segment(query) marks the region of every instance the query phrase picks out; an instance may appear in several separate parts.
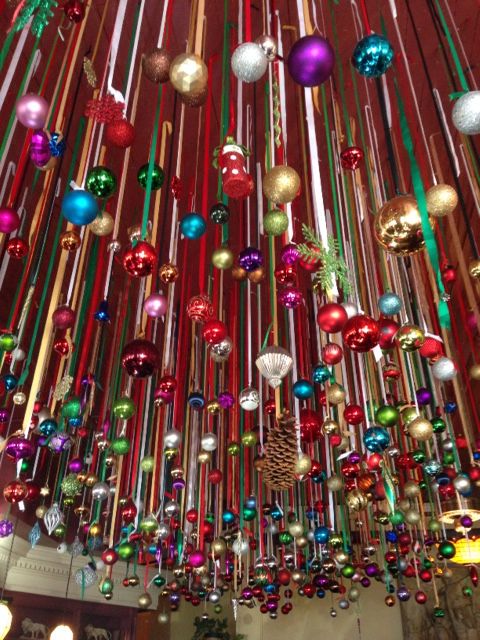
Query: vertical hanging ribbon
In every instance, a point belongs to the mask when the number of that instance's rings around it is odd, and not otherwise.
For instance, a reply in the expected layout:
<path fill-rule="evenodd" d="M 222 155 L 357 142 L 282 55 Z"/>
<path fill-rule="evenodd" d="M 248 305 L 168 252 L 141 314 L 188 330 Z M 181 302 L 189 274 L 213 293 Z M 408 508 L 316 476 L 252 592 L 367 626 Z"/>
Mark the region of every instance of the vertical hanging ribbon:
<path fill-rule="evenodd" d="M 454 94 L 450 97 L 457 97 L 469 91 L 469 86 L 465 75 L 451 34 L 439 1 L 440 0 L 435 0 L 438 15 L 447 41 L 449 46 L 451 55 L 453 59 L 462 91 L 458 94 Z"/>
<path fill-rule="evenodd" d="M 426 196 L 420 170 L 415 155 L 413 142 L 409 126 L 406 117 L 402 98 L 399 91 L 397 82 L 395 80 L 395 89 L 398 105 L 400 122 L 403 145 L 408 154 L 410 165 L 411 175 L 414 191 L 421 217 L 422 231 L 430 260 L 433 269 L 435 274 L 439 294 L 438 313 L 440 324 L 443 328 L 450 328 L 450 318 L 445 290 L 443 285 L 435 236 L 429 220 L 426 202 Z"/>
<path fill-rule="evenodd" d="M 128 0 L 119 0 L 111 45 L 111 52 L 109 65 L 110 65 L 107 81 L 107 86 L 108 90 L 114 97 L 116 101 L 124 103 L 125 101 L 121 93 L 114 89 L 112 85 L 121 34 L 123 28 Z"/>

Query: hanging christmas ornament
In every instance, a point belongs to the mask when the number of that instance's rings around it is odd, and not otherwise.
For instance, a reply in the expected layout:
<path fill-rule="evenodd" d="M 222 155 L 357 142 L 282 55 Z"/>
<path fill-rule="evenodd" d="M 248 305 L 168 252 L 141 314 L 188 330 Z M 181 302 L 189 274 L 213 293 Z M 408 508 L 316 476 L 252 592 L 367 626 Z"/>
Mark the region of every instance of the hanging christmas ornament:
<path fill-rule="evenodd" d="M 278 48 L 277 41 L 270 34 L 264 34 L 256 38 L 255 43 L 259 45 L 262 49 L 268 61 L 272 62 L 276 59 L 277 55 Z"/>
<path fill-rule="evenodd" d="M 81 189 L 77 189 L 71 191 L 64 196 L 61 207 L 63 216 L 71 223 L 81 226 L 91 223 L 98 216 L 98 206 L 94 197 L 87 191 Z"/>
<path fill-rule="evenodd" d="M 438 184 L 431 187 L 426 193 L 426 198 L 427 210 L 429 214 L 434 217 L 443 217 L 453 213 L 458 204 L 458 195 L 454 188 L 446 184 Z"/>
<path fill-rule="evenodd" d="M 246 156 L 248 152 L 245 148 L 237 144 L 232 137 L 227 137 L 226 142 L 218 151 L 217 161 L 222 181 L 222 190 L 228 197 L 236 199 L 243 199 L 248 197 L 253 193 L 254 187 L 254 182 L 252 176 L 247 172 L 246 165 Z"/>
<path fill-rule="evenodd" d="M 84 19 L 85 15 L 85 7 L 84 3 L 80 0 L 67 0 L 67 2 L 63 5 L 63 9 L 66 16 L 71 22 L 78 24 Z"/>
<path fill-rule="evenodd" d="M 0 207 L 0 232 L 8 234 L 14 232 L 20 225 L 20 219 L 16 211 L 9 207 Z"/>
<path fill-rule="evenodd" d="M 164 316 L 167 311 L 168 303 L 168 299 L 161 293 L 153 293 L 148 296 L 145 300 L 143 304 L 143 308 L 146 314 L 150 317 L 158 318 Z"/>
<path fill-rule="evenodd" d="M 210 319 L 205 322 L 202 328 L 202 336 L 205 341 L 210 345 L 214 345 L 220 343 L 227 338 L 228 333 L 227 328 L 223 322 L 219 320 L 215 319 Z"/>
<path fill-rule="evenodd" d="M 296 308 L 301 305 L 304 301 L 303 296 L 300 290 L 293 286 L 288 286 L 278 292 L 277 300 L 280 304 L 288 309 L 292 309 Z"/>
<path fill-rule="evenodd" d="M 402 308 L 402 302 L 400 297 L 396 293 L 392 292 L 387 292 L 380 297 L 378 301 L 379 311 L 384 315 L 389 316 L 399 314 Z"/>
<path fill-rule="evenodd" d="M 347 170 L 354 171 L 358 168 L 363 160 L 364 156 L 363 150 L 360 147 L 352 146 L 345 149 L 341 152 L 340 157 L 342 168 Z"/>
<path fill-rule="evenodd" d="M 180 224 L 180 230 L 183 236 L 187 238 L 192 240 L 199 239 L 206 231 L 206 222 L 202 215 L 198 213 L 193 212 L 186 215 L 181 219 Z"/>
<path fill-rule="evenodd" d="M 169 52 L 164 48 L 155 48 L 150 53 L 142 55 L 142 67 L 144 75 L 151 81 L 155 83 L 163 83 L 169 80 L 169 74 L 172 58 Z"/>
<path fill-rule="evenodd" d="M 341 304 L 335 303 L 328 303 L 319 308 L 317 315 L 317 322 L 321 329 L 327 333 L 337 333 L 342 330 L 349 318 L 345 309 Z"/>
<path fill-rule="evenodd" d="M 165 284 L 171 284 L 176 281 L 179 275 L 178 269 L 175 264 L 170 263 L 166 263 L 161 265 L 159 269 L 159 277 L 161 281 Z"/>
<path fill-rule="evenodd" d="M 256 410 L 259 406 L 260 402 L 260 397 L 258 392 L 255 388 L 251 387 L 247 387 L 240 392 L 239 399 L 239 404 L 242 409 L 246 411 L 252 411 Z"/>
<path fill-rule="evenodd" d="M 311 87 L 318 86 L 325 82 L 330 76 L 333 70 L 335 61 L 335 56 L 334 51 L 328 40 L 318 35 L 308 35 L 297 40 L 290 51 L 287 63 L 289 72 L 294 81 L 304 87 Z"/>
<path fill-rule="evenodd" d="M 20 98 L 16 104 L 16 116 L 20 123 L 26 127 L 34 129 L 42 129 L 45 125 L 49 110 L 49 104 L 43 97 L 35 94 L 26 94 Z"/>
<path fill-rule="evenodd" d="M 407 427 L 408 433 L 411 437 L 419 441 L 424 441 L 428 440 L 432 437 L 433 433 L 433 426 L 431 422 L 427 419 L 422 416 L 418 416 L 409 422 Z"/>
<path fill-rule="evenodd" d="M 234 255 L 232 250 L 229 247 L 223 246 L 214 250 L 212 256 L 212 263 L 214 267 L 221 270 L 225 270 L 230 269 L 233 265 L 234 259 Z"/>
<path fill-rule="evenodd" d="M 380 333 L 377 322 L 371 317 L 364 315 L 357 315 L 347 320 L 342 330 L 342 337 L 344 342 L 351 350 L 359 352 L 366 352 L 371 350 L 379 343 Z"/>
<path fill-rule="evenodd" d="M 142 378 L 151 376 L 160 364 L 160 355 L 155 345 L 150 341 L 142 339 L 137 339 L 128 343 L 123 349 L 121 357 L 122 365 L 129 375 L 135 378 Z"/>
<path fill-rule="evenodd" d="M 122 261 L 125 269 L 130 276 L 137 277 L 144 277 L 152 274 L 156 264 L 157 256 L 155 249 L 149 242 L 141 241 L 136 243 L 134 247 L 130 247 L 125 253 Z"/>
<path fill-rule="evenodd" d="M 97 166 L 90 169 L 87 174 L 85 185 L 87 190 L 95 196 L 99 198 L 108 198 L 112 196 L 116 189 L 117 183 L 115 176 L 109 168 L 102 166 Z"/>
<path fill-rule="evenodd" d="M 133 125 L 125 119 L 117 119 L 107 124 L 105 128 L 105 137 L 106 143 L 116 147 L 124 149 L 129 147 L 133 144 L 135 137 L 135 131 Z"/>
<path fill-rule="evenodd" d="M 49 137 L 45 131 L 39 128 L 38 130 L 34 131 L 32 135 L 29 150 L 29 154 L 30 158 L 36 167 L 40 168 L 45 166 L 52 156 L 50 148 L 50 141 Z"/>
<path fill-rule="evenodd" d="M 230 337 L 226 337 L 226 338 L 219 342 L 210 346 L 210 353 L 213 360 L 220 362 L 226 360 L 231 352 L 233 348 L 233 343 Z"/>
<path fill-rule="evenodd" d="M 375 217 L 374 230 L 377 241 L 385 250 L 399 256 L 405 256 L 410 255 L 424 248 L 425 245 L 422 230 L 421 218 L 415 198 L 408 196 L 397 196 L 385 203 L 377 213 Z"/>
<path fill-rule="evenodd" d="M 293 168 L 286 165 L 277 165 L 268 171 L 264 177 L 263 182 L 263 193 L 267 199 L 276 204 L 285 204 L 293 201 L 298 194 L 300 189 L 300 178 L 297 172 Z"/>
<path fill-rule="evenodd" d="M 151 184 L 151 189 L 154 191 L 159 190 L 162 186 L 164 182 L 165 176 L 162 168 L 158 165 L 154 163 L 152 167 Z M 140 167 L 137 173 L 137 180 L 140 185 L 145 189 L 147 188 L 149 172 L 149 164 L 147 163 Z"/>
<path fill-rule="evenodd" d="M 223 204 L 222 202 L 218 202 L 211 206 L 209 214 L 210 218 L 214 223 L 219 224 L 224 224 L 228 222 L 230 217 L 230 211 L 227 205 Z"/>
<path fill-rule="evenodd" d="M 367 450 L 371 452 L 381 453 L 387 448 L 390 443 L 390 437 L 388 432 L 385 428 L 381 427 L 370 427 L 364 432 L 363 439 L 364 444 Z"/>
<path fill-rule="evenodd" d="M 400 327 L 395 335 L 395 340 L 402 350 L 408 352 L 412 352 L 417 350 L 424 344 L 425 338 L 425 333 L 421 328 L 414 324 L 406 323 Z"/>
<path fill-rule="evenodd" d="M 268 66 L 268 60 L 262 47 L 258 44 L 254 42 L 246 42 L 238 46 L 234 51 L 231 60 L 231 65 L 233 73 L 239 80 L 248 83 L 258 81 L 265 73 Z"/>
<path fill-rule="evenodd" d="M 181 94 L 197 93 L 206 87 L 208 80 L 208 69 L 204 62 L 198 55 L 190 53 L 183 53 L 174 58 L 170 66 L 169 73 L 170 80 L 174 88 Z"/>
<path fill-rule="evenodd" d="M 75 312 L 67 305 L 62 305 L 55 310 L 52 315 L 52 321 L 55 328 L 62 330 L 67 329 L 73 327 L 75 320 Z"/>
<path fill-rule="evenodd" d="M 259 268 L 263 265 L 263 258 L 262 254 L 258 248 L 252 247 L 248 247 L 240 252 L 239 257 L 239 263 L 242 268 L 248 273 L 254 271 Z"/>
<path fill-rule="evenodd" d="M 393 62 L 394 52 L 392 47 L 388 40 L 383 36 L 375 33 L 371 33 L 358 42 L 352 54 L 352 63 L 354 67 L 360 74 L 369 78 L 377 78 L 384 74 L 389 68 Z"/>
<path fill-rule="evenodd" d="M 283 211 L 279 210 L 272 210 L 267 213 L 264 218 L 263 223 L 264 227 L 264 231 L 266 235 L 277 236 L 282 235 L 288 228 L 289 222 L 287 214 Z"/>
<path fill-rule="evenodd" d="M 431 368 L 433 377 L 434 376 L 438 381 L 445 382 L 453 380 L 457 375 L 458 372 L 455 363 L 449 358 L 445 356 L 442 356 L 433 363 Z"/>
<path fill-rule="evenodd" d="M 109 235 L 113 231 L 114 227 L 114 221 L 111 215 L 106 211 L 102 211 L 88 226 L 88 227 L 92 233 L 97 236 L 102 237 Z"/>
<path fill-rule="evenodd" d="M 452 113 L 452 120 L 454 125 L 458 131 L 466 135 L 475 135 L 480 133 L 480 91 L 470 91 L 460 96 L 455 102 Z"/>
<path fill-rule="evenodd" d="M 293 365 L 293 360 L 289 352 L 283 348 L 278 346 L 272 346 L 264 349 L 258 354 L 255 363 L 262 376 L 266 378 L 269 384 L 272 388 L 276 388 L 280 385 L 282 380 L 289 372 Z"/>

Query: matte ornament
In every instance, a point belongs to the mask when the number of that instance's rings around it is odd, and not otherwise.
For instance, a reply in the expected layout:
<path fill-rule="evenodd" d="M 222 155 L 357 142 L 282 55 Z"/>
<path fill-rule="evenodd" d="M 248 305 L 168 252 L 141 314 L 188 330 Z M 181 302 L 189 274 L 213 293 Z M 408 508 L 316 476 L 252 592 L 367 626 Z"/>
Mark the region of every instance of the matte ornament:
<path fill-rule="evenodd" d="M 199 239 L 206 231 L 206 222 L 202 215 L 198 213 L 193 212 L 184 216 L 180 222 L 180 230 L 184 237 L 192 240 Z"/>
<path fill-rule="evenodd" d="M 422 231 L 421 217 L 416 200 L 413 196 L 397 196 L 390 200 L 382 206 L 375 216 L 374 231 L 377 242 L 388 252 L 400 256 L 410 255 L 424 248 L 425 244 Z"/>
<path fill-rule="evenodd" d="M 90 169 L 87 174 L 85 185 L 88 191 L 98 198 L 108 198 L 113 195 L 116 189 L 117 185 L 116 177 L 109 168 L 102 166 L 97 166 Z"/>
<path fill-rule="evenodd" d="M 168 303 L 168 299 L 164 295 L 160 293 L 153 293 L 148 296 L 145 300 L 143 304 L 143 308 L 146 314 L 150 317 L 158 318 L 164 316 L 167 310 Z"/>
<path fill-rule="evenodd" d="M 356 146 L 352 146 L 343 150 L 340 155 L 341 165 L 343 169 L 351 171 L 355 171 L 360 165 L 363 160 L 364 156 L 363 150 Z"/>
<path fill-rule="evenodd" d="M 113 231 L 114 225 L 114 221 L 111 215 L 106 211 L 104 211 L 96 217 L 94 221 L 89 224 L 89 228 L 92 233 L 97 236 L 102 237 L 109 235 Z"/>
<path fill-rule="evenodd" d="M 449 358 L 445 356 L 442 356 L 435 361 L 432 365 L 432 373 L 435 378 L 441 382 L 445 382 L 453 380 L 457 375 L 457 368 L 454 362 Z"/>
<path fill-rule="evenodd" d="M 0 232 L 8 234 L 16 230 L 20 225 L 20 218 L 17 212 L 13 209 L 9 207 L 0 207 Z"/>
<path fill-rule="evenodd" d="M 268 171 L 264 177 L 263 182 L 263 193 L 267 199 L 276 204 L 285 204 L 294 200 L 298 194 L 300 189 L 300 178 L 295 169 L 286 165 L 277 165 Z"/>
<path fill-rule="evenodd" d="M 156 263 L 157 257 L 154 247 L 150 244 L 144 241 L 138 241 L 134 247 L 130 247 L 125 253 L 123 259 L 123 266 L 129 275 L 135 277 L 144 277 L 152 274 Z"/>
<path fill-rule="evenodd" d="M 135 131 L 133 125 L 125 119 L 119 119 L 107 124 L 105 128 L 105 137 L 107 144 L 124 149 L 129 147 L 133 144 L 135 137 Z"/>
<path fill-rule="evenodd" d="M 453 213 L 458 204 L 458 195 L 455 189 L 449 185 L 445 184 L 438 184 L 431 187 L 426 193 L 426 200 L 427 210 L 430 215 L 436 217 L 443 217 Z"/>
<path fill-rule="evenodd" d="M 238 46 L 233 53 L 231 60 L 232 73 L 241 81 L 249 83 L 255 82 L 261 78 L 266 72 L 268 65 L 268 60 L 262 47 L 258 44 L 254 42 L 246 42 Z"/>
<path fill-rule="evenodd" d="M 142 378 L 151 376 L 160 364 L 160 356 L 157 348 L 152 342 L 142 339 L 136 339 L 127 344 L 123 349 L 121 359 L 123 367 L 131 377 L 138 378 Z"/>
<path fill-rule="evenodd" d="M 455 102 L 452 113 L 452 120 L 455 127 L 459 132 L 468 135 L 474 135 L 480 133 L 480 91 L 469 91 L 458 98 Z"/>
<path fill-rule="evenodd" d="M 372 318 L 366 315 L 357 315 L 347 320 L 342 332 L 342 336 L 345 344 L 352 350 L 358 352 L 368 352 L 379 344 L 380 332 L 377 322 Z"/>
<path fill-rule="evenodd" d="M 333 49 L 327 39 L 317 35 L 308 35 L 297 40 L 290 51 L 287 63 L 289 72 L 294 81 L 304 87 L 311 87 L 318 86 L 325 82 L 330 76 L 333 70 L 335 62 L 335 54 Z"/>
<path fill-rule="evenodd" d="M 208 81 L 208 70 L 203 60 L 198 55 L 185 53 L 179 55 L 172 61 L 169 72 L 170 81 L 175 89 L 181 94 L 196 93 L 204 89 Z"/>
<path fill-rule="evenodd" d="M 388 432 L 385 428 L 381 427 L 370 427 L 364 432 L 363 439 L 364 444 L 367 450 L 374 453 L 380 453 L 384 451 L 389 446 L 390 442 L 390 437 Z"/>
<path fill-rule="evenodd" d="M 402 307 L 402 302 L 400 297 L 396 293 L 392 292 L 387 292 L 380 297 L 378 303 L 379 309 L 382 314 L 387 316 L 396 315 L 401 311 Z"/>
<path fill-rule="evenodd" d="M 168 51 L 164 48 L 155 48 L 155 49 L 142 57 L 142 67 L 144 75 L 152 82 L 157 83 L 163 83 L 169 80 L 169 72 L 172 60 L 172 57 Z"/>
<path fill-rule="evenodd" d="M 98 206 L 96 201 L 92 194 L 87 191 L 79 189 L 71 191 L 64 196 L 61 207 L 63 216 L 73 224 L 81 226 L 91 223 L 98 216 Z"/>
<path fill-rule="evenodd" d="M 358 42 L 352 55 L 352 63 L 355 69 L 362 75 L 368 78 L 377 78 L 384 74 L 389 68 L 393 62 L 394 52 L 392 47 L 388 40 L 382 35 L 371 33 Z"/>
<path fill-rule="evenodd" d="M 16 105 L 16 115 L 20 123 L 26 127 L 36 129 L 42 129 L 45 125 L 49 109 L 48 102 L 41 96 L 34 94 L 26 94 L 19 99 Z"/>
<path fill-rule="evenodd" d="M 163 169 L 158 165 L 154 163 L 152 167 L 151 188 L 154 191 L 159 190 L 162 186 L 164 182 L 165 175 Z M 141 186 L 145 189 L 147 188 L 149 171 L 149 164 L 147 163 L 140 167 L 137 173 L 137 180 Z"/>

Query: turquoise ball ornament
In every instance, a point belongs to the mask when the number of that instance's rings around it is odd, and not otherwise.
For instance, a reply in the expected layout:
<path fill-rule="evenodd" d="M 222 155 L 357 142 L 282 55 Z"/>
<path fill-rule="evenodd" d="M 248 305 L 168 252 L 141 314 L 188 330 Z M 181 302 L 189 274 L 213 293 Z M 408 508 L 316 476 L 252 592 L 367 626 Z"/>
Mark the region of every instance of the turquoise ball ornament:
<path fill-rule="evenodd" d="M 377 78 L 384 74 L 392 64 L 394 53 L 392 46 L 384 36 L 375 33 L 371 33 L 358 42 L 352 54 L 352 63 L 355 69 L 362 75 L 368 78 Z"/>
<path fill-rule="evenodd" d="M 193 240 L 198 239 L 205 233 L 206 229 L 206 222 L 204 217 L 197 213 L 193 212 L 184 216 L 180 222 L 180 230 L 183 235 L 187 238 Z"/>
<path fill-rule="evenodd" d="M 326 365 L 320 364 L 314 368 L 313 373 L 313 382 L 320 384 L 324 383 L 329 380 L 331 374 L 329 369 Z"/>
<path fill-rule="evenodd" d="M 293 393 L 296 398 L 304 400 L 308 399 L 313 396 L 314 388 L 312 384 L 309 380 L 303 379 L 299 379 L 294 383 L 293 388 Z"/>
<path fill-rule="evenodd" d="M 233 512 L 229 511 L 224 511 L 222 517 L 223 523 L 227 525 L 232 524 L 235 520 L 235 515 Z"/>
<path fill-rule="evenodd" d="M 97 216 L 99 211 L 97 203 L 92 194 L 84 190 L 78 189 L 70 192 L 65 195 L 62 202 L 62 214 L 67 220 L 73 224 L 81 226 L 91 223 Z"/>
<path fill-rule="evenodd" d="M 392 316 L 397 314 L 401 311 L 402 307 L 402 300 L 396 293 L 392 292 L 387 292 L 380 297 L 378 303 L 379 309 L 382 314 L 386 316 Z"/>
<path fill-rule="evenodd" d="M 314 531 L 314 537 L 315 541 L 319 544 L 326 544 L 328 541 L 330 536 L 330 532 L 328 528 L 324 526 L 318 526 Z"/>
<path fill-rule="evenodd" d="M 376 426 L 377 427 L 371 427 L 366 430 L 363 437 L 364 444 L 367 450 L 371 452 L 380 453 L 384 451 L 389 445 L 390 441 L 390 437 L 388 432 L 385 428 Z"/>

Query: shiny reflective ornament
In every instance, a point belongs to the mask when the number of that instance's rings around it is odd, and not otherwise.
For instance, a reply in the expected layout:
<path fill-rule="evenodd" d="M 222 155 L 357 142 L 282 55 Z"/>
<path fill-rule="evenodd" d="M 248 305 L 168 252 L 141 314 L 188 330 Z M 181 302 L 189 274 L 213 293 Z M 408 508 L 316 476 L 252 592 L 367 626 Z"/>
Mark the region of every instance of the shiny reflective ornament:
<path fill-rule="evenodd" d="M 260 397 L 258 391 L 252 387 L 248 387 L 243 389 L 240 393 L 239 398 L 239 404 L 242 409 L 246 411 L 252 411 L 256 410 L 259 406 L 260 402 Z"/>
<path fill-rule="evenodd" d="M 395 336 L 395 341 L 402 350 L 408 352 L 412 352 L 420 349 L 425 341 L 425 333 L 421 328 L 413 324 L 404 324 L 399 329 Z"/>
<path fill-rule="evenodd" d="M 364 156 L 363 150 L 356 146 L 352 146 L 343 150 L 340 155 L 341 164 L 342 168 L 347 170 L 354 171 L 358 168 L 363 160 Z"/>
<path fill-rule="evenodd" d="M 427 441 L 432 437 L 433 433 L 433 427 L 431 422 L 427 419 L 422 416 L 418 416 L 418 417 L 409 422 L 407 429 L 409 435 L 419 441 Z"/>
<path fill-rule="evenodd" d="M 294 81 L 304 87 L 311 87 L 318 86 L 325 82 L 330 76 L 333 70 L 335 62 L 335 54 L 333 49 L 328 40 L 318 35 L 309 35 L 301 38 L 296 41 L 290 51 L 288 57 L 288 70 Z"/>
<path fill-rule="evenodd" d="M 336 303 L 327 303 L 318 309 L 316 320 L 321 330 L 327 333 L 336 333 L 342 330 L 349 318 L 347 312 L 343 306 L 343 305 Z"/>
<path fill-rule="evenodd" d="M 47 164 L 51 157 L 48 134 L 43 129 L 35 130 L 32 135 L 29 150 L 29 154 L 30 158 L 37 168 L 43 167 Z"/>
<path fill-rule="evenodd" d="M 228 358 L 228 356 L 231 352 L 233 348 L 233 343 L 230 337 L 227 337 L 221 341 L 210 346 L 210 350 L 212 357 L 216 356 L 219 358 Z"/>
<path fill-rule="evenodd" d="M 347 320 L 342 330 L 342 337 L 345 345 L 349 347 L 352 351 L 361 352 L 368 352 L 379 344 L 380 334 L 379 327 L 376 321 L 368 315 L 357 315 Z"/>
<path fill-rule="evenodd" d="M 49 110 L 49 104 L 43 97 L 35 94 L 26 94 L 19 99 L 16 104 L 16 116 L 20 123 L 26 127 L 36 129 L 42 129 L 45 125 Z"/>
<path fill-rule="evenodd" d="M 383 36 L 375 33 L 371 33 L 358 42 L 352 54 L 352 63 L 354 67 L 360 74 L 369 78 L 378 78 L 386 72 L 393 62 L 394 52 L 392 47 L 388 40 Z"/>
<path fill-rule="evenodd" d="M 92 488 L 92 498 L 97 501 L 103 501 L 107 499 L 109 495 L 110 490 L 109 485 L 105 482 L 96 482 Z"/>
<path fill-rule="evenodd" d="M 263 193 L 267 199 L 276 204 L 284 204 L 293 201 L 298 194 L 300 189 L 300 178 L 295 169 L 286 165 L 277 165 L 268 171 L 263 178 Z"/>
<path fill-rule="evenodd" d="M 186 309 L 188 317 L 193 321 L 203 323 L 212 318 L 213 314 L 213 306 L 209 297 L 203 294 L 199 294 L 190 298 Z"/>
<path fill-rule="evenodd" d="M 170 284 L 176 281 L 178 277 L 179 273 L 177 267 L 171 263 L 166 263 L 161 265 L 159 269 L 159 276 L 161 281 L 165 284 Z"/>
<path fill-rule="evenodd" d="M 150 607 L 152 603 L 152 599 L 149 593 L 145 592 L 138 597 L 138 607 L 141 609 L 147 609 Z"/>
<path fill-rule="evenodd" d="M 142 64 L 143 74 L 151 81 L 155 83 L 163 83 L 169 80 L 169 72 L 172 60 L 172 57 L 168 51 L 164 48 L 156 48 L 150 52 L 142 56 Z"/>
<path fill-rule="evenodd" d="M 207 433 L 202 436 L 201 441 L 201 445 L 202 449 L 208 452 L 211 452 L 217 449 L 218 441 L 217 436 L 213 433 Z"/>
<path fill-rule="evenodd" d="M 20 225 L 20 218 L 16 211 L 9 207 L 5 207 L 1 206 L 0 209 L 0 232 L 8 234 L 16 230 Z"/>
<path fill-rule="evenodd" d="M 153 163 L 152 167 L 151 184 L 151 190 L 156 191 L 160 189 L 163 185 L 165 176 L 162 168 L 158 164 Z M 147 189 L 149 177 L 149 164 L 147 163 L 140 167 L 137 173 L 137 180 L 140 185 L 145 189 Z"/>
<path fill-rule="evenodd" d="M 80 245 L 81 241 L 79 234 L 75 231 L 71 230 L 63 233 L 60 237 L 60 244 L 62 249 L 71 252 L 76 251 Z"/>
<path fill-rule="evenodd" d="M 21 259 L 26 256 L 29 250 L 29 246 L 27 242 L 23 238 L 19 237 L 15 237 L 8 240 L 6 244 L 6 250 L 9 256 L 16 259 Z"/>
<path fill-rule="evenodd" d="M 223 246 L 214 250 L 212 254 L 212 263 L 214 267 L 221 270 L 225 270 L 230 269 L 233 265 L 234 259 L 234 255 L 231 249 L 225 246 Z"/>
<path fill-rule="evenodd" d="M 399 256 L 405 256 L 410 255 L 424 248 L 425 244 L 422 229 L 421 217 L 416 199 L 409 195 L 395 196 L 382 206 L 375 216 L 374 229 L 375 236 L 378 242 L 386 251 Z"/>
<path fill-rule="evenodd" d="M 102 237 L 109 235 L 113 231 L 114 225 L 114 221 L 112 217 L 108 212 L 104 211 L 97 216 L 88 226 L 88 227 L 93 234 L 97 236 Z"/>
<path fill-rule="evenodd" d="M 33 456 L 35 452 L 35 447 L 32 441 L 21 435 L 17 435 L 13 434 L 7 440 L 4 450 L 7 457 L 16 462 L 23 459 L 27 459 Z"/>
<path fill-rule="evenodd" d="M 77 24 L 81 22 L 85 16 L 85 7 L 84 3 L 80 0 L 67 0 L 67 2 L 63 5 L 63 9 L 66 16 L 70 21 Z"/>
<path fill-rule="evenodd" d="M 280 304 L 288 309 L 294 309 L 300 306 L 304 301 L 302 293 L 297 287 L 292 286 L 288 286 L 278 292 L 277 299 Z"/>
<path fill-rule="evenodd" d="M 221 202 L 217 202 L 211 207 L 209 212 L 210 218 L 214 223 L 219 224 L 224 224 L 228 222 L 230 217 L 230 211 L 228 206 Z"/>
<path fill-rule="evenodd" d="M 241 81 L 249 83 L 258 81 L 266 72 L 268 65 L 268 60 L 262 47 L 258 44 L 254 42 L 246 42 L 239 45 L 234 51 L 231 60 L 231 67 L 234 75 Z"/>
<path fill-rule="evenodd" d="M 81 189 L 77 189 L 71 191 L 64 196 L 61 207 L 62 213 L 67 220 L 73 224 L 82 226 L 90 223 L 98 216 L 98 206 L 96 201 L 92 194 Z"/>
<path fill-rule="evenodd" d="M 215 319 L 208 319 L 204 324 L 202 328 L 202 336 L 205 341 L 210 345 L 214 345 L 220 343 L 227 338 L 227 328 L 223 322 L 219 320 Z"/>
<path fill-rule="evenodd" d="M 354 489 L 348 492 L 345 497 L 345 502 L 349 510 L 354 511 L 360 511 L 366 507 L 368 503 L 367 497 L 365 495 L 360 489 Z"/>
<path fill-rule="evenodd" d="M 289 372 L 293 365 L 293 360 L 289 352 L 284 348 L 277 346 L 272 346 L 264 349 L 258 354 L 255 363 L 262 376 L 266 378 L 269 384 L 272 388 L 276 388 L 280 385 L 282 380 Z"/>
<path fill-rule="evenodd" d="M 117 181 L 113 172 L 108 168 L 104 166 L 96 166 L 88 170 L 85 185 L 87 190 L 95 196 L 99 198 L 109 198 L 114 194 L 117 186 Z"/>
<path fill-rule="evenodd" d="M 402 309 L 402 300 L 396 293 L 392 292 L 387 292 L 380 297 L 378 302 L 379 310 L 383 315 L 390 316 L 398 314 Z"/>
<path fill-rule="evenodd" d="M 197 93 L 203 90 L 207 86 L 208 78 L 208 69 L 204 62 L 198 55 L 190 53 L 184 53 L 175 57 L 170 66 L 169 73 L 170 80 L 173 86 L 179 93 L 184 94 Z"/>
<path fill-rule="evenodd" d="M 6 502 L 11 504 L 15 504 L 23 501 L 27 497 L 28 491 L 27 485 L 23 481 L 19 480 L 12 480 L 5 485 L 3 489 L 3 496 Z"/>
<path fill-rule="evenodd" d="M 198 213 L 193 212 L 186 215 L 181 219 L 180 224 L 180 230 L 183 236 L 189 239 L 194 240 L 200 238 L 206 231 L 206 222 L 202 215 Z"/>
<path fill-rule="evenodd" d="M 135 137 L 135 130 L 132 124 L 125 119 L 119 119 L 107 124 L 105 128 L 105 139 L 107 143 L 118 148 L 124 149 L 129 147 L 133 144 Z"/>
<path fill-rule="evenodd" d="M 289 221 L 287 214 L 281 210 L 272 210 L 267 213 L 264 217 L 263 221 L 264 231 L 266 235 L 275 236 L 280 236 L 288 229 Z"/>
<path fill-rule="evenodd" d="M 164 316 L 166 314 L 168 306 L 168 298 L 161 293 L 152 293 L 145 299 L 143 304 L 143 308 L 145 312 L 149 317 L 156 318 Z"/>
<path fill-rule="evenodd" d="M 142 378 L 151 376 L 160 364 L 160 356 L 157 348 L 152 342 L 142 339 L 137 339 L 128 343 L 123 349 L 121 359 L 122 365 L 129 375 L 135 378 Z"/>
<path fill-rule="evenodd" d="M 278 47 L 277 42 L 270 34 L 264 34 L 256 38 L 255 43 L 259 45 L 262 49 L 268 61 L 272 62 L 276 59 Z"/>
<path fill-rule="evenodd" d="M 452 120 L 454 125 L 457 130 L 466 135 L 475 135 L 480 133 L 480 91 L 469 91 L 455 100 L 452 112 Z"/>
<path fill-rule="evenodd" d="M 428 214 L 435 217 L 442 217 L 453 213 L 458 204 L 458 196 L 456 190 L 448 184 L 438 184 L 431 187 L 426 193 L 426 201 Z"/>
<path fill-rule="evenodd" d="M 436 379 L 442 382 L 452 381 L 457 375 L 458 372 L 455 363 L 449 358 L 445 356 L 442 356 L 435 361 L 431 366 L 432 374 Z"/>
<path fill-rule="evenodd" d="M 164 441 L 164 447 L 170 449 L 174 449 L 178 448 L 181 442 L 181 433 L 174 429 L 170 429 L 166 431 Z"/>
<path fill-rule="evenodd" d="M 378 453 L 384 452 L 390 443 L 390 437 L 389 433 L 385 428 L 381 427 L 370 427 L 364 432 L 363 437 L 363 441 L 365 446 L 368 451 Z"/>
<path fill-rule="evenodd" d="M 123 265 L 128 274 L 134 277 L 144 277 L 153 273 L 157 258 L 156 252 L 153 246 L 147 242 L 143 241 L 139 241 L 125 252 L 123 259 Z"/>
<path fill-rule="evenodd" d="M 312 466 L 312 461 L 310 457 L 306 454 L 301 453 L 297 458 L 295 462 L 295 474 L 299 476 L 303 476 L 307 474 L 311 470 Z"/>
<path fill-rule="evenodd" d="M 247 247 L 240 252 L 239 257 L 239 265 L 248 273 L 254 271 L 263 266 L 263 256 L 260 250 L 255 247 Z"/>
<path fill-rule="evenodd" d="M 67 625 L 63 624 L 58 624 L 53 630 L 50 634 L 49 640 L 73 640 L 73 632 L 71 628 Z"/>

